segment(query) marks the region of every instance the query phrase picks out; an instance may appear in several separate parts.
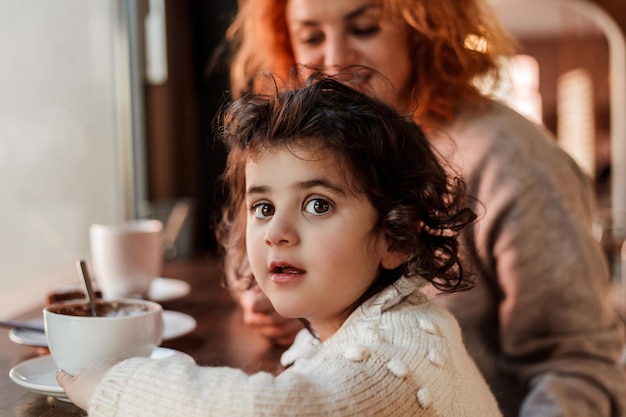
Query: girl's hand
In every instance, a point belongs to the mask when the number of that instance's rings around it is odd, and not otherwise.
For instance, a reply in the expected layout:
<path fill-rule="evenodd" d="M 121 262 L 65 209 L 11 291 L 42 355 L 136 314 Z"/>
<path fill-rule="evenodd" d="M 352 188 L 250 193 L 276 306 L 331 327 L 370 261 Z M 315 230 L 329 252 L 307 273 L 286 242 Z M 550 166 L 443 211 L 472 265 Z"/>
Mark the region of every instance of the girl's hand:
<path fill-rule="evenodd" d="M 56 376 L 56 380 L 63 389 L 71 401 L 77 406 L 85 410 L 88 410 L 91 398 L 97 386 L 102 380 L 104 376 L 117 362 L 101 362 L 90 366 L 82 370 L 73 376 L 61 370 L 57 371 Z"/>

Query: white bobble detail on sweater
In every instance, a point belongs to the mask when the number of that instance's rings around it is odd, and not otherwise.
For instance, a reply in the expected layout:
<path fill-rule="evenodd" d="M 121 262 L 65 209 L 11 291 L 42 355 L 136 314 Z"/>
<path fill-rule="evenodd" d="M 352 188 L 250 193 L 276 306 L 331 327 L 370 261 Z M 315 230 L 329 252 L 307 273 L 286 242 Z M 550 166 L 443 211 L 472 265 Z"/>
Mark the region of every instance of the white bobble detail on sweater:
<path fill-rule="evenodd" d="M 385 339 L 381 333 L 380 330 L 376 329 L 372 334 L 371 338 L 371 342 L 376 343 L 385 343 Z"/>
<path fill-rule="evenodd" d="M 398 359 L 391 359 L 387 364 L 387 368 L 396 376 L 402 378 L 406 376 L 408 374 L 409 370 L 405 363 Z"/>
<path fill-rule="evenodd" d="M 372 343 L 384 343 L 385 341 L 380 331 L 380 324 L 377 320 L 373 320 L 365 330 L 364 339 Z"/>
<path fill-rule="evenodd" d="M 383 343 L 384 339 L 381 334 L 379 328 L 374 326 L 371 326 L 366 329 L 366 340 L 373 343 Z"/>
<path fill-rule="evenodd" d="M 346 359 L 352 361 L 356 362 L 360 361 L 364 361 L 368 359 L 370 355 L 370 351 L 366 348 L 361 346 L 350 346 L 346 351 L 344 355 Z"/>
<path fill-rule="evenodd" d="M 424 318 L 420 318 L 418 321 L 418 325 L 420 329 L 421 329 L 427 333 L 436 335 L 439 334 L 439 329 L 438 329 L 436 324 L 431 321 Z"/>
<path fill-rule="evenodd" d="M 443 366 L 444 362 L 444 358 L 443 356 L 438 350 L 434 349 L 430 349 L 430 350 L 428 354 L 428 358 L 431 363 L 439 368 Z"/>
<path fill-rule="evenodd" d="M 432 397 L 428 388 L 422 388 L 418 390 L 417 394 L 417 398 L 418 402 L 422 408 L 426 408 L 430 406 L 432 403 Z"/>
<path fill-rule="evenodd" d="M 419 318 L 418 320 L 418 324 L 419 328 L 427 333 L 432 334 L 436 334 L 439 332 L 438 331 L 435 324 L 431 321 L 423 318 Z"/>

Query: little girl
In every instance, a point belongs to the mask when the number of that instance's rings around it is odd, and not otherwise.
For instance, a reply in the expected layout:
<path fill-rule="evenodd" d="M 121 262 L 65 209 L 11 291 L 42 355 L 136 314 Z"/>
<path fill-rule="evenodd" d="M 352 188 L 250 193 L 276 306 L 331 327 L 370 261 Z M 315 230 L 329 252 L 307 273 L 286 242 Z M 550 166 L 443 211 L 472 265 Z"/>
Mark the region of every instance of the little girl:
<path fill-rule="evenodd" d="M 61 372 L 56 377 L 72 401 L 89 411 L 90 416 L 423 416 L 501 416 L 496 401 L 465 349 L 457 323 L 447 311 L 426 300 L 418 290 L 422 285 L 433 285 L 444 292 L 465 289 L 472 285 L 461 273 L 457 252 L 457 233 L 476 217 L 464 204 L 463 182 L 447 177 L 419 127 L 384 104 L 334 80 L 315 76 L 304 87 L 283 90 L 276 85 L 266 94 L 249 94 L 231 104 L 222 117 L 223 138 L 230 151 L 224 178 L 231 196 L 222 225 L 221 241 L 229 251 L 239 250 L 239 262 L 247 257 L 255 280 L 282 316 L 303 319 L 307 326 L 282 358 L 287 367 L 278 377 L 265 373 L 249 375 L 233 368 L 199 367 L 187 356 L 156 360 L 139 358 L 87 368 L 73 377 Z"/>

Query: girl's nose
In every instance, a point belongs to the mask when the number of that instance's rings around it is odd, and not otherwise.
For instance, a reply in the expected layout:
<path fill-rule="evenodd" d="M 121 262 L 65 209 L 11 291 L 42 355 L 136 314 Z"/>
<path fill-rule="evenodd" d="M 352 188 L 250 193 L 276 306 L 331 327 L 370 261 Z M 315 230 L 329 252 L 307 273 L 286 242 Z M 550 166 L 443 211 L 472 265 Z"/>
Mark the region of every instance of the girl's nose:
<path fill-rule="evenodd" d="M 299 243 L 299 238 L 293 222 L 288 215 L 277 213 L 275 213 L 270 221 L 266 230 L 265 239 L 265 244 L 269 246 L 274 246 L 293 245 Z"/>

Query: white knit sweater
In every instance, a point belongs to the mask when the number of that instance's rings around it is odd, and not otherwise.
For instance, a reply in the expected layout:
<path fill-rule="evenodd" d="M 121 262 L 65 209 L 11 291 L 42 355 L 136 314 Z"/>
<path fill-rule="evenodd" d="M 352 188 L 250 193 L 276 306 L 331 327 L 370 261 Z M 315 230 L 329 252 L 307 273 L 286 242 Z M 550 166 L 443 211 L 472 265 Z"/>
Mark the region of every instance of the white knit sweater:
<path fill-rule="evenodd" d="M 107 374 L 93 396 L 89 413 L 90 417 L 179 416 L 273 416 L 447 416 L 489 417 L 502 415 L 486 383 L 465 350 L 457 323 L 448 311 L 428 301 L 416 291 L 418 284 L 407 279 L 402 280 L 373 297 L 355 311 L 335 334 L 322 344 L 311 338 L 304 342 L 302 337 L 283 357 L 287 361 L 295 360 L 294 364 L 277 377 L 264 373 L 249 375 L 237 369 L 222 367 L 198 367 L 190 358 L 181 356 L 164 359 L 131 359 L 118 364 Z"/>

